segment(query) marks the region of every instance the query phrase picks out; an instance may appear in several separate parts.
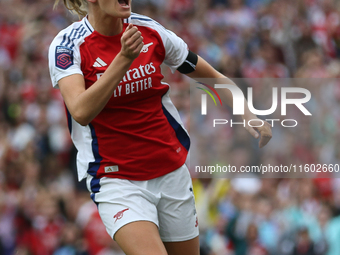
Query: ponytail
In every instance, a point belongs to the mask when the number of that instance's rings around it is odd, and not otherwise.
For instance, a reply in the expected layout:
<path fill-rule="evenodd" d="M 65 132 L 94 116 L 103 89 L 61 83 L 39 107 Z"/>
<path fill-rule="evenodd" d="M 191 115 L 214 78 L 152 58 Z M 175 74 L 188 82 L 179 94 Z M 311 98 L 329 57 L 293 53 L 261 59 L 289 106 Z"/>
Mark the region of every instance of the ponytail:
<path fill-rule="evenodd" d="M 79 17 L 83 17 L 87 15 L 87 1 L 85 0 L 63 0 L 64 4 L 67 9 L 73 13 L 78 14 Z M 54 8 L 56 7 L 61 0 L 55 0 Z"/>

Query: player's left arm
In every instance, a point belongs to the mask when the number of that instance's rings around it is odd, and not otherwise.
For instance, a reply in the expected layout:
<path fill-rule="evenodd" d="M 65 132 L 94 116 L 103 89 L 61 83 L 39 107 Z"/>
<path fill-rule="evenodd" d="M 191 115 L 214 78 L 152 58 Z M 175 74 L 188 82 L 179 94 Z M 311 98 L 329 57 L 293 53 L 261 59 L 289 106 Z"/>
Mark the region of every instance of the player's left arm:
<path fill-rule="evenodd" d="M 216 70 L 208 63 L 202 58 L 191 52 L 189 52 L 188 58 L 182 66 L 178 68 L 179 71 L 194 79 L 197 78 L 223 78 L 227 82 L 232 85 L 237 86 L 234 82 Z M 265 121 L 263 126 L 254 128 L 246 125 L 246 130 L 255 138 L 259 138 L 259 131 L 261 138 L 259 142 L 259 147 L 262 148 L 268 143 L 272 136 L 271 127 L 269 123 Z M 245 110 L 245 114 L 241 117 L 247 122 L 249 120 L 258 119 L 257 116 L 250 112 L 246 99 L 244 97 Z M 227 89 L 222 91 L 224 92 L 227 99 L 227 103 L 231 108 L 233 105 L 233 97 L 231 91 Z"/>

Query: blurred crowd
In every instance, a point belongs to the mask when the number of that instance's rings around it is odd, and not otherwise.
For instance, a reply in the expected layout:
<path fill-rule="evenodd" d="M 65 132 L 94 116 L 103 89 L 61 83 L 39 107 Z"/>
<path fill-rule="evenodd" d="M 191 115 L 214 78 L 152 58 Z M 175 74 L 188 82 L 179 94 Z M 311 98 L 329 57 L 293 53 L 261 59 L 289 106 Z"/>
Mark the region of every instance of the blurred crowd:
<path fill-rule="evenodd" d="M 67 128 L 64 105 L 59 91 L 52 88 L 49 76 L 47 60 L 48 47 L 57 33 L 79 18 L 66 11 L 62 4 L 53 11 L 53 0 L 0 0 L 0 255 L 107 255 L 118 255 L 123 254 L 117 245 L 107 234 L 96 209 L 83 182 L 77 183 L 75 164 L 76 152 L 71 142 Z M 336 0 L 133 0 L 133 11 L 150 16 L 185 40 L 191 50 L 199 54 L 221 72 L 230 78 L 340 78 L 340 2 Z M 202 255 L 340 255 L 340 180 L 335 178 L 293 179 L 197 179 L 193 180 L 199 218 Z M 255 164 L 257 159 L 277 164 L 297 155 L 300 161 L 306 163 L 340 163 L 339 129 L 340 117 L 338 109 L 340 101 L 340 84 L 334 83 L 329 91 L 323 91 L 320 96 L 325 103 L 315 121 L 322 121 L 323 125 L 313 125 L 312 121 L 304 123 L 305 135 L 303 142 L 298 142 L 293 134 L 272 144 L 270 149 L 259 151 L 252 139 L 244 139 L 243 131 L 227 130 L 224 144 L 229 150 L 228 157 L 233 164 Z M 172 85 L 172 98 L 189 130 L 190 117 L 190 82 L 179 73 L 173 75 L 164 67 L 165 80 Z M 211 151 L 212 144 L 201 144 L 202 150 Z M 276 153 L 284 143 L 287 155 Z M 278 129 L 273 132 L 279 137 L 282 132 Z M 198 136 L 193 134 L 193 145 Z"/>

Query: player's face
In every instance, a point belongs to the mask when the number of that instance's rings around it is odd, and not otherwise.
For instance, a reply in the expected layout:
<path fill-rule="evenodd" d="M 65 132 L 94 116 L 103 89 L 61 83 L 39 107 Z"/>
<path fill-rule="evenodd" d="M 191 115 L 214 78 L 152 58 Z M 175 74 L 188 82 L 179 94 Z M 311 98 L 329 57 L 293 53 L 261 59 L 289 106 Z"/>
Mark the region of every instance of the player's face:
<path fill-rule="evenodd" d="M 101 10 L 114 17 L 121 18 L 128 18 L 131 14 L 131 1 L 133 0 L 98 0 L 99 5 Z"/>

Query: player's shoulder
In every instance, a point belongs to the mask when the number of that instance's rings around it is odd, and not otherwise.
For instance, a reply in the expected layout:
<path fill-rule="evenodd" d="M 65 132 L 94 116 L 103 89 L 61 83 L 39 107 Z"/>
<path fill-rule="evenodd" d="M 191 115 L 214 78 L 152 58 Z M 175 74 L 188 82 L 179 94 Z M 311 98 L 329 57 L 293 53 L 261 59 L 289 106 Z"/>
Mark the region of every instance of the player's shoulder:
<path fill-rule="evenodd" d="M 85 17 L 81 20 L 73 23 L 59 32 L 53 40 L 50 46 L 50 48 L 58 46 L 62 46 L 67 48 L 72 49 L 76 46 L 79 45 L 80 42 L 84 41 L 84 38 L 91 34 L 93 31 L 92 27 L 90 25 Z"/>
<path fill-rule="evenodd" d="M 149 27 L 155 29 L 164 29 L 163 26 L 153 19 L 147 16 L 135 13 L 131 13 L 130 17 L 129 18 L 124 20 L 124 22 L 129 23 L 133 23 L 131 24 L 137 25 Z"/>
<path fill-rule="evenodd" d="M 125 23 L 131 23 L 138 26 L 148 27 L 150 29 L 157 32 L 161 37 L 164 41 L 164 39 L 172 36 L 175 35 L 172 31 L 169 30 L 164 27 L 159 23 L 153 19 L 147 16 L 135 13 L 131 13 L 130 17 L 129 18 L 124 20 Z"/>
<path fill-rule="evenodd" d="M 129 18 L 128 17 L 128 21 L 132 22 L 136 21 L 140 21 L 145 23 L 156 22 L 153 19 L 145 15 L 143 15 L 132 12 Z"/>

